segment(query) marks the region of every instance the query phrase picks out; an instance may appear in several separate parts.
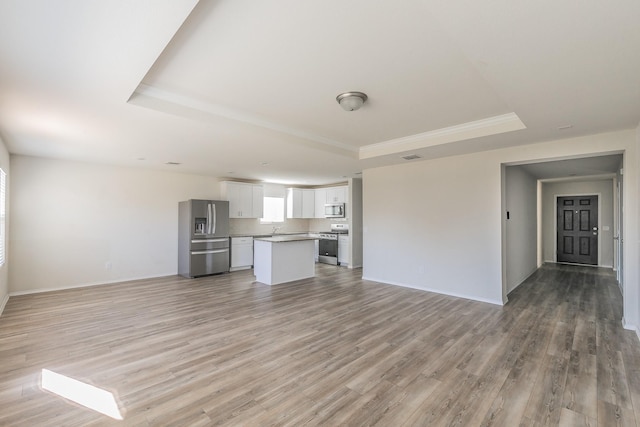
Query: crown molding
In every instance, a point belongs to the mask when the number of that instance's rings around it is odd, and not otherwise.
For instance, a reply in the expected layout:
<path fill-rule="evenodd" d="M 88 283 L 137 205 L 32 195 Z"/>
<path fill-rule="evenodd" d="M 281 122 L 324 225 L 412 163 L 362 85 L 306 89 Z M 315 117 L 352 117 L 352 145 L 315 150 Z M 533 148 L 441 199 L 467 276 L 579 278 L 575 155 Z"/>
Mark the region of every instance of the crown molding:
<path fill-rule="evenodd" d="M 422 133 L 386 141 L 361 147 L 359 151 L 359 160 L 367 159 L 387 155 L 401 153 L 454 142 L 526 129 L 524 124 L 514 112 L 501 115 Z"/>
<path fill-rule="evenodd" d="M 353 155 L 357 153 L 357 148 L 325 137 L 287 126 L 238 110 L 200 100 L 144 84 L 140 84 L 127 102 L 146 107 L 151 107 L 152 103 L 154 109 L 174 114 L 178 113 L 183 116 L 197 119 L 209 116 L 219 117 L 259 127 L 286 134 L 349 152 Z"/>

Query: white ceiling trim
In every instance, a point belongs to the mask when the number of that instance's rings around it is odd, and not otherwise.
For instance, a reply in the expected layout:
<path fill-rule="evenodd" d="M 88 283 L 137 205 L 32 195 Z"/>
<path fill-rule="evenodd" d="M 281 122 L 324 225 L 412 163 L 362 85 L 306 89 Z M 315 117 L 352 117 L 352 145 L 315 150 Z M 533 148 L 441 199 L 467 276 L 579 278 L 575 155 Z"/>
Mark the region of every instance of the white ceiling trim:
<path fill-rule="evenodd" d="M 395 139 L 362 147 L 359 151 L 359 159 L 364 159 L 406 152 L 449 143 L 525 129 L 525 125 L 514 112 L 479 120 Z"/>
<path fill-rule="evenodd" d="M 578 182 L 601 181 L 609 181 L 614 179 L 618 176 L 614 173 L 603 173 L 605 174 L 592 175 L 570 176 L 566 177 L 550 178 L 538 179 L 540 182 L 545 183 L 570 182 Z"/>
<path fill-rule="evenodd" d="M 128 101 L 130 103 L 143 106 L 148 106 L 150 101 L 160 101 L 161 104 L 171 104 L 175 106 L 181 106 L 191 110 L 248 124 L 294 136 L 308 140 L 342 149 L 354 154 L 357 153 L 357 149 L 352 146 L 318 135 L 290 127 L 238 110 L 206 102 L 165 90 L 157 88 L 144 84 L 140 84 Z M 202 114 L 192 114 L 192 118 L 202 117 Z M 168 111 L 164 111 L 173 114 L 176 110 Z M 144 99 L 148 102 L 140 102 L 140 98 Z M 157 102 L 154 107 L 159 107 Z M 164 108 L 158 108 L 160 111 Z"/>

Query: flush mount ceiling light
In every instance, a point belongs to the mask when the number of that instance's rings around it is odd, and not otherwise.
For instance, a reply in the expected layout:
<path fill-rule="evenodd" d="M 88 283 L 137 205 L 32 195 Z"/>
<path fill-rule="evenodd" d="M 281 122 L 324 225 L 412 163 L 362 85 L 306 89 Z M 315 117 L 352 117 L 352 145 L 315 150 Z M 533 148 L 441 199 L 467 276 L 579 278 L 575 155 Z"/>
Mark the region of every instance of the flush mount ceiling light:
<path fill-rule="evenodd" d="M 344 92 L 346 93 L 339 94 L 336 98 L 337 101 L 345 111 L 354 111 L 359 109 L 367 99 L 367 95 L 361 92 Z"/>

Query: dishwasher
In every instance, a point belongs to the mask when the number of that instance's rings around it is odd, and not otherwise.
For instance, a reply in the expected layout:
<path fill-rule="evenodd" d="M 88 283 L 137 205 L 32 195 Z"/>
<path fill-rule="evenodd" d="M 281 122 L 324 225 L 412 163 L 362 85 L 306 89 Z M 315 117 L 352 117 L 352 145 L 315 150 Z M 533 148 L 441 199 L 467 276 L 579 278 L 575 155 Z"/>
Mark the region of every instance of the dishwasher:
<path fill-rule="evenodd" d="M 230 271 L 233 271 L 249 269 L 253 267 L 253 237 L 231 237 L 231 262 Z"/>

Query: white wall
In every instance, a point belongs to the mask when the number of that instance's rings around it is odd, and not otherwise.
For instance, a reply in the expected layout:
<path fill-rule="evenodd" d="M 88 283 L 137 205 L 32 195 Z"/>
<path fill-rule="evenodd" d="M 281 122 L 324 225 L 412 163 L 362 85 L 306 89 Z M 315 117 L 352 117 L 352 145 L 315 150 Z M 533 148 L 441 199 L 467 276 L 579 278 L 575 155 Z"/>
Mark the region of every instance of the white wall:
<path fill-rule="evenodd" d="M 573 182 L 545 182 L 542 186 L 543 213 L 542 217 L 543 233 L 543 254 L 545 262 L 556 262 L 556 196 L 577 195 L 599 195 L 599 216 L 598 221 L 600 225 L 598 244 L 599 248 L 599 266 L 613 268 L 613 242 L 614 230 L 613 205 L 614 201 L 613 194 L 613 178 L 604 180 Z"/>
<path fill-rule="evenodd" d="M 0 313 L 1 315 L 9 297 L 9 266 L 10 258 L 9 249 L 10 227 L 10 221 L 11 217 L 10 213 L 11 199 L 11 193 L 10 188 L 12 177 L 10 169 L 10 155 L 2 139 L 0 139 L 0 167 L 6 174 L 7 183 L 6 184 L 6 221 L 5 230 L 6 234 L 5 249 L 5 263 L 0 268 Z"/>
<path fill-rule="evenodd" d="M 261 224 L 260 219 L 252 218 L 230 218 L 230 235 L 240 236 L 244 235 L 248 236 L 255 235 L 263 235 L 272 234 L 274 227 L 278 228 L 277 233 L 306 233 L 309 228 L 309 219 L 293 219 L 285 217 L 284 223 L 270 224 Z"/>
<path fill-rule="evenodd" d="M 489 161 L 492 157 L 484 153 L 479 154 L 411 163 L 404 165 L 365 170 L 363 199 L 364 227 L 364 256 L 363 275 L 367 279 L 444 293 L 502 305 L 501 270 L 501 168 L 499 162 Z"/>
<path fill-rule="evenodd" d="M 625 151 L 625 159 L 625 203 L 625 218 L 632 218 L 625 230 L 625 263 L 636 267 L 625 270 L 625 326 L 634 328 L 638 321 L 638 206 L 638 168 L 636 132 L 629 130 L 517 147 L 366 170 L 364 174 L 364 261 L 363 276 L 368 279 L 467 297 L 472 299 L 500 304 L 506 301 L 507 285 L 503 282 L 502 247 L 506 245 L 506 235 L 502 237 L 501 178 L 501 165 Z"/>
<path fill-rule="evenodd" d="M 520 167 L 516 166 L 505 167 L 505 210 L 504 214 L 506 243 L 505 252 L 507 293 L 512 291 L 537 269 L 537 179 L 526 172 Z M 506 212 L 509 212 L 509 219 L 506 219 Z"/>
<path fill-rule="evenodd" d="M 626 169 L 633 165 L 637 168 L 640 169 L 640 123 L 635 132 L 636 140 L 636 145 L 639 149 L 635 153 L 632 160 L 625 158 L 623 166 L 625 177 L 622 178 L 625 180 L 623 187 L 624 194 L 623 201 L 623 214 L 624 228 L 622 231 L 624 239 L 635 237 L 636 244 L 640 245 L 640 230 L 638 230 L 638 224 L 640 224 L 640 208 L 637 208 L 637 200 L 640 195 L 640 173 L 632 174 Z M 631 275 L 635 275 L 640 279 L 640 254 L 636 253 L 633 254 L 634 258 L 628 257 L 628 245 L 623 243 L 623 296 L 625 316 L 624 322 L 627 329 L 635 329 L 636 334 L 640 339 L 640 283 L 637 287 L 627 283 Z M 635 190 L 632 194 L 633 200 L 629 200 L 629 193 L 626 188 L 631 184 Z M 628 307 L 632 304 L 636 306 L 637 311 L 634 315 Z M 635 227 L 636 233 L 628 233 L 629 226 Z M 628 209 L 630 205 L 636 207 L 636 210 Z M 635 295 L 632 294 L 631 290 L 635 290 Z M 626 182 L 627 178 L 631 182 Z"/>
<path fill-rule="evenodd" d="M 177 274 L 177 228 L 178 202 L 192 198 L 219 198 L 219 187 L 217 179 L 211 177 L 54 160 L 14 155 L 11 159 L 11 190 L 12 196 L 11 215 L 15 220 L 11 222 L 9 291 L 14 294 L 141 278 Z"/>

